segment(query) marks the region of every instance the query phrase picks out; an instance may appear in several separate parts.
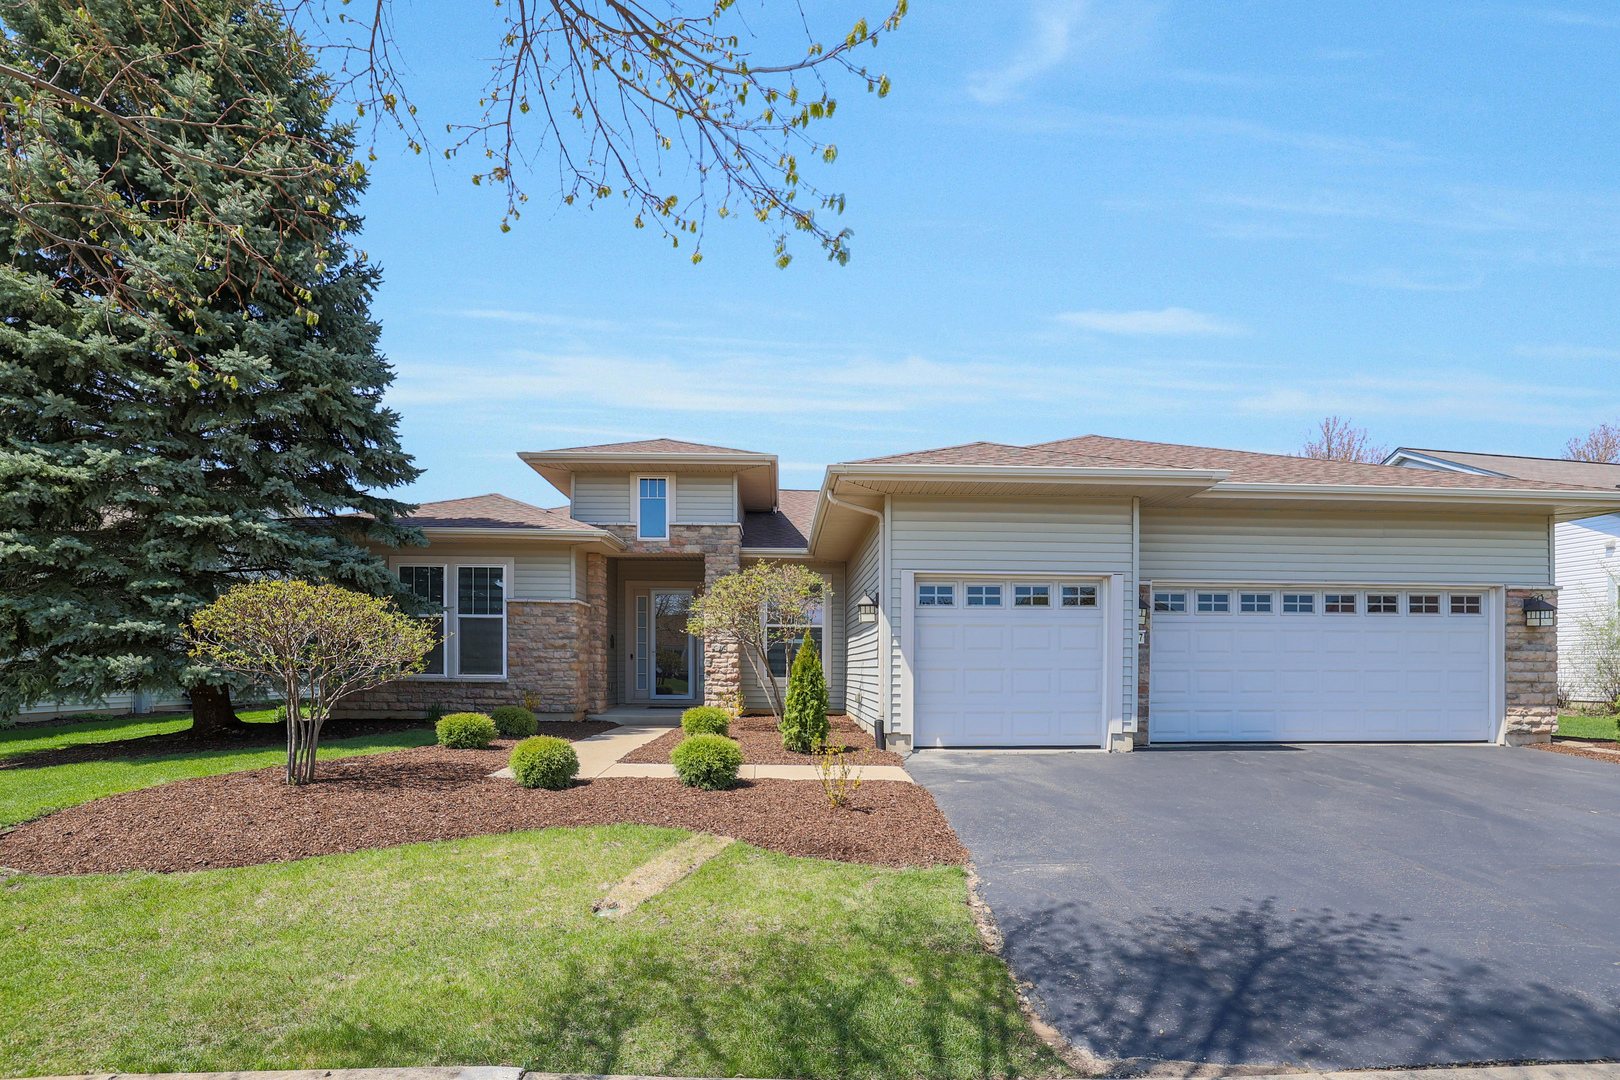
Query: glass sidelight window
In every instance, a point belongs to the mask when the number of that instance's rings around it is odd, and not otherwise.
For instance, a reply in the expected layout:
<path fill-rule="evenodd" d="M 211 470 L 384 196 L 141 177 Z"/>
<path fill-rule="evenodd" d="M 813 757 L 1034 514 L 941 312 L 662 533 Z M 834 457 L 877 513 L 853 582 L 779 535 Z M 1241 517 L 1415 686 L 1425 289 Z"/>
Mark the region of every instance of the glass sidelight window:
<path fill-rule="evenodd" d="M 500 676 L 505 674 L 505 631 L 504 566 L 458 566 L 457 571 L 457 674 L 462 675 Z"/>

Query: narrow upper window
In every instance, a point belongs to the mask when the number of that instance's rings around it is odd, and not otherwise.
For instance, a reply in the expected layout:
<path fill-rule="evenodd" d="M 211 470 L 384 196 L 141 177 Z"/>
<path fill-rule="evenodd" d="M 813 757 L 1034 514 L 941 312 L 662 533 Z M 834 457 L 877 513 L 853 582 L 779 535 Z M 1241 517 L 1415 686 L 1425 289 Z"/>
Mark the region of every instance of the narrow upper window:
<path fill-rule="evenodd" d="M 1451 594 L 1450 599 L 1450 613 L 1454 615 L 1474 615 L 1481 614 L 1481 605 L 1482 597 L 1477 594 Z"/>
<path fill-rule="evenodd" d="M 1324 598 L 1324 612 L 1330 614 L 1357 614 L 1357 595 L 1353 593 L 1325 593 Z"/>
<path fill-rule="evenodd" d="M 1282 593 L 1282 609 L 1284 613 L 1315 613 L 1315 593 Z"/>
<path fill-rule="evenodd" d="M 1398 594 L 1373 594 L 1369 593 L 1367 597 L 1367 614 L 1399 614 L 1399 599 Z"/>
<path fill-rule="evenodd" d="M 954 584 L 918 584 L 918 606 L 954 606 Z"/>
<path fill-rule="evenodd" d="M 1271 613 L 1273 609 L 1273 599 L 1271 593 L 1255 593 L 1241 592 L 1239 596 L 1239 611 L 1247 613 Z"/>
<path fill-rule="evenodd" d="M 1063 607 L 1097 607 L 1097 590 L 1095 586 L 1075 585 L 1063 585 L 1061 591 L 1061 601 Z"/>
<path fill-rule="evenodd" d="M 638 516 L 638 530 L 640 538 L 653 539 L 668 538 L 668 479 L 645 477 L 639 479 Z"/>
<path fill-rule="evenodd" d="M 1002 603 L 1002 586 L 997 584 L 981 585 L 970 584 L 965 587 L 966 601 L 966 607 L 1000 607 Z"/>
<path fill-rule="evenodd" d="M 1015 585 L 1014 590 L 1014 606 L 1035 607 L 1050 607 L 1050 585 Z"/>
<path fill-rule="evenodd" d="M 1439 614 L 1441 610 L 1440 603 L 1440 596 L 1436 594 L 1408 594 L 1408 614 Z"/>
<path fill-rule="evenodd" d="M 1225 613 L 1230 611 L 1230 594 L 1223 592 L 1197 592 L 1196 597 L 1196 610 L 1200 613 Z"/>
<path fill-rule="evenodd" d="M 1154 611 L 1165 613 L 1184 613 L 1187 609 L 1187 601 L 1186 594 L 1182 592 L 1154 592 Z"/>

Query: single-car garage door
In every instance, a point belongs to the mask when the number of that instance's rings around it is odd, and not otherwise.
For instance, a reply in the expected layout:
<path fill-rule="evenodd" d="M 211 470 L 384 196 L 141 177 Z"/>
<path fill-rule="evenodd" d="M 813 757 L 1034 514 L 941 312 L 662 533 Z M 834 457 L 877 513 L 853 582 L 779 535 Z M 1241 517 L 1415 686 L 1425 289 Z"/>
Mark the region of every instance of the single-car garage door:
<path fill-rule="evenodd" d="M 912 663 L 914 745 L 918 747 L 989 746 L 1095 746 L 1103 743 L 1105 725 L 1106 650 L 1104 581 L 933 577 L 916 577 L 912 609 L 915 620 Z"/>
<path fill-rule="evenodd" d="M 1153 586 L 1149 729 L 1151 741 L 1484 741 L 1494 737 L 1492 594 L 1483 590 L 1376 590 L 1318 587 L 1162 586 Z"/>

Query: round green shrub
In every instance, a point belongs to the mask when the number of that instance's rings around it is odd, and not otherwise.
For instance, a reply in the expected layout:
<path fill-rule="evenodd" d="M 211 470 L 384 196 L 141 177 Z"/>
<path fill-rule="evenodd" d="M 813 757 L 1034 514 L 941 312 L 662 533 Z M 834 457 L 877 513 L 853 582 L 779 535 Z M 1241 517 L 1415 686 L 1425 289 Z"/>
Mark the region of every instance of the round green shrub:
<path fill-rule="evenodd" d="M 520 738 L 535 735 L 538 729 L 538 722 L 534 714 L 522 706 L 508 705 L 494 708 L 490 714 L 501 737 Z"/>
<path fill-rule="evenodd" d="M 697 706 L 684 711 L 681 718 L 681 727 L 688 736 L 704 734 L 728 735 L 730 715 L 723 709 L 711 706 Z"/>
<path fill-rule="evenodd" d="M 738 742 L 717 734 L 697 734 L 688 737 L 675 747 L 671 754 L 671 762 L 684 785 L 707 790 L 725 790 L 734 786 L 743 758 Z"/>
<path fill-rule="evenodd" d="M 485 749 L 498 733 L 494 720 L 482 713 L 465 712 L 446 715 L 436 725 L 437 740 L 440 745 L 450 748 L 465 749 Z"/>
<path fill-rule="evenodd" d="M 523 740 L 513 748 L 509 763 L 519 784 L 526 788 L 564 789 L 570 786 L 579 769 L 579 760 L 573 747 L 567 740 L 550 736 L 535 736 Z"/>

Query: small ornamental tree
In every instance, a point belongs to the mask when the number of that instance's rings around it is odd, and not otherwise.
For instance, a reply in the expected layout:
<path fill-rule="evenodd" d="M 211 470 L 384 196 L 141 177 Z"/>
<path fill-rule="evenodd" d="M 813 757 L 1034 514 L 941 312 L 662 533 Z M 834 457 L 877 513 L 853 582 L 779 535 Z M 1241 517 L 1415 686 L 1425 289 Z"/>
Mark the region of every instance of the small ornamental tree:
<path fill-rule="evenodd" d="M 808 624 L 831 593 L 824 580 L 800 564 L 761 562 L 715 580 L 693 601 L 687 631 L 706 640 L 734 644 L 753 668 L 760 684 L 765 688 L 774 714 L 779 717 L 784 714 L 781 689 L 770 669 L 769 652 L 774 646 L 787 644 L 793 632 L 782 627 Z"/>
<path fill-rule="evenodd" d="M 828 688 L 813 636 L 807 632 L 794 660 L 790 673 L 785 707 L 780 724 L 784 747 L 798 753 L 810 753 L 826 744 L 830 728 L 828 718 Z"/>
<path fill-rule="evenodd" d="M 191 653 L 200 661 L 276 688 L 287 703 L 287 783 L 302 784 L 312 781 L 320 732 L 336 703 L 344 697 L 423 670 L 425 656 L 436 644 L 432 633 L 423 622 L 399 612 L 389 602 L 335 586 L 280 579 L 238 585 L 193 616 Z M 307 700 L 305 708 L 292 707 Z"/>

